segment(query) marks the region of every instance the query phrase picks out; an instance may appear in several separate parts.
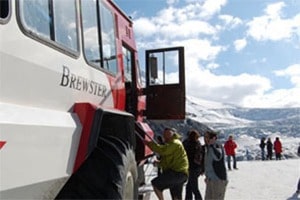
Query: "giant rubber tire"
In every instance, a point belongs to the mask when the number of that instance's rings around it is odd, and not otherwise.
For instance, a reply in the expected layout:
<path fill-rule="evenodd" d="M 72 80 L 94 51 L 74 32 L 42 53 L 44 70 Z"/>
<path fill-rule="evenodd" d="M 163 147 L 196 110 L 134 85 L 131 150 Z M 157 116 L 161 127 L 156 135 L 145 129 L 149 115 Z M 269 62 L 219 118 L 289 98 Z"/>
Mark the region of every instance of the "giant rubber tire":
<path fill-rule="evenodd" d="M 134 153 L 131 147 L 118 139 L 113 137 L 99 138 L 98 146 L 87 159 L 78 170 L 77 172 L 73 174 L 65 185 L 56 197 L 56 199 L 137 199 L 138 197 L 137 168 Z"/>

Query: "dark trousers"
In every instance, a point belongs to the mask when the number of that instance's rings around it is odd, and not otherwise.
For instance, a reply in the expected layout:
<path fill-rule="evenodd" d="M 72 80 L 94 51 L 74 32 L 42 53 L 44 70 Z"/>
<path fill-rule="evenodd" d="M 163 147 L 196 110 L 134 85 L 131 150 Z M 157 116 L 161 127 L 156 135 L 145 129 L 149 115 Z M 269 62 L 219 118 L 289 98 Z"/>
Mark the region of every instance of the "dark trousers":
<path fill-rule="evenodd" d="M 267 156 L 267 160 L 272 160 L 272 156 L 273 156 L 272 150 L 270 151 L 268 150 Z"/>
<path fill-rule="evenodd" d="M 265 160 L 265 149 L 261 149 L 261 156 L 262 160 Z"/>
<path fill-rule="evenodd" d="M 231 169 L 231 156 L 233 159 L 233 168 L 236 169 L 237 168 L 236 163 L 236 156 L 234 155 L 227 155 L 227 165 L 228 169 Z"/>
<path fill-rule="evenodd" d="M 186 182 L 188 178 L 187 174 L 181 172 L 177 172 L 172 170 L 164 170 L 160 175 L 153 179 L 152 180 L 151 182 L 153 186 L 154 187 L 161 191 L 166 190 L 164 189 L 169 189 L 171 194 L 172 199 L 176 199 L 181 200 L 182 198 L 182 191 L 184 183 Z"/>
<path fill-rule="evenodd" d="M 281 153 L 277 153 L 275 154 L 276 156 L 276 160 L 281 160 Z"/>
<path fill-rule="evenodd" d="M 188 181 L 186 187 L 186 191 L 185 200 L 192 200 L 194 195 L 195 198 L 194 199 L 197 200 L 202 200 L 202 197 L 198 187 L 198 178 L 200 174 L 200 170 L 198 169 L 190 169 L 189 172 L 189 176 Z"/>

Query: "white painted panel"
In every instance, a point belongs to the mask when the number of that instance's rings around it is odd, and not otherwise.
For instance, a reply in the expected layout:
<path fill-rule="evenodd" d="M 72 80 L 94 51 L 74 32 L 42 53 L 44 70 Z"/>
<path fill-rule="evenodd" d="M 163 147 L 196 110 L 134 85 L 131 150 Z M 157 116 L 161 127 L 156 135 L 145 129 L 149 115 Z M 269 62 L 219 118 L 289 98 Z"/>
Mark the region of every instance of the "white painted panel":
<path fill-rule="evenodd" d="M 5 190 L 50 180 L 68 176 L 72 173 L 75 158 L 77 151 L 81 131 L 81 127 L 79 120 L 75 114 L 71 113 L 26 107 L 16 106 L 9 104 L 0 103 L 0 140 L 7 142 L 0 152 L 0 161 L 1 181 L 0 190 Z"/>

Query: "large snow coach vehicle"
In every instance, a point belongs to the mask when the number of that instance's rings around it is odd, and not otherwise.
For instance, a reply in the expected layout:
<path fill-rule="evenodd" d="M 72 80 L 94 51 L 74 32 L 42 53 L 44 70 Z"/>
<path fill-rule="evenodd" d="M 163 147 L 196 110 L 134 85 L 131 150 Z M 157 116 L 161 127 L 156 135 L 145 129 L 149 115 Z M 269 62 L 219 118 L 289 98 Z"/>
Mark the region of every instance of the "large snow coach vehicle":
<path fill-rule="evenodd" d="M 159 48 L 145 51 L 145 76 L 143 83 L 138 60 L 137 48 L 135 43 L 132 22 L 115 3 L 109 0 L 0 0 L 0 7 L 0 199 L 134 199 L 138 198 L 139 177 L 138 168 L 142 167 L 146 158 L 153 153 L 144 145 L 140 137 L 151 139 L 155 135 L 144 119 L 185 119 L 184 47 Z"/>

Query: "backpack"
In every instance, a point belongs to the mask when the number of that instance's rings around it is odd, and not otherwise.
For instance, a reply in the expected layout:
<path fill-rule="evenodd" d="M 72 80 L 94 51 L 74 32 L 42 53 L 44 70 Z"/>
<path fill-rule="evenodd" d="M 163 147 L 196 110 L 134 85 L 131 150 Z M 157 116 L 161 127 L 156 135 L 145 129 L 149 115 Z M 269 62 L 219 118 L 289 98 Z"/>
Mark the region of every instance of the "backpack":
<path fill-rule="evenodd" d="M 217 144 L 216 143 L 216 148 L 221 148 L 221 153 L 215 149 L 215 147 L 212 148 L 215 154 L 219 159 L 220 157 L 220 160 L 216 161 L 215 159 L 212 164 L 213 164 L 213 168 L 217 176 L 222 180 L 227 180 L 227 175 L 225 166 L 224 157 L 224 150 L 221 145 Z"/>
<path fill-rule="evenodd" d="M 197 145 L 196 148 L 194 158 L 194 160 L 193 160 L 195 164 L 200 165 L 202 165 L 203 167 L 204 161 L 205 151 L 203 146 L 199 145 Z"/>

